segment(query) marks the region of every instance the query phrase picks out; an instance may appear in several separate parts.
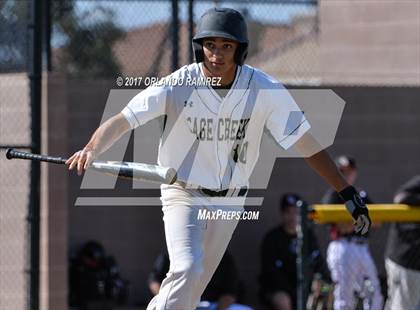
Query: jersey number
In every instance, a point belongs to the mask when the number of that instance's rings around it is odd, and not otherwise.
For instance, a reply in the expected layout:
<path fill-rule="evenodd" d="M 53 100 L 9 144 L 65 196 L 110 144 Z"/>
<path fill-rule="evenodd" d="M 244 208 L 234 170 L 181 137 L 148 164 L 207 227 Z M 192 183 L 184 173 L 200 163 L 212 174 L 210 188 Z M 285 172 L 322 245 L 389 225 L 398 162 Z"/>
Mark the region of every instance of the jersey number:
<path fill-rule="evenodd" d="M 237 163 L 239 159 L 239 161 L 244 164 L 246 163 L 246 157 L 248 145 L 248 141 L 240 145 L 238 143 L 236 146 L 233 150 L 233 159 L 235 163 Z"/>

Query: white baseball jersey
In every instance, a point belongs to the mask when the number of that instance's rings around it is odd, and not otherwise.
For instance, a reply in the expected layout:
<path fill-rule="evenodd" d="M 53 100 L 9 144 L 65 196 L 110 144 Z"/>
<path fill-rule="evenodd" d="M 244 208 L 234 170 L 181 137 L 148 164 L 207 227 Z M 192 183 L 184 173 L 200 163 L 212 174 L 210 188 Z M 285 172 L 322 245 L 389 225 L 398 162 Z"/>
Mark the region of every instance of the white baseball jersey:
<path fill-rule="evenodd" d="M 204 78 L 201 64 L 193 63 L 178 70 L 167 77 L 167 81 L 176 81 L 176 83 L 150 86 L 132 99 L 122 112 L 133 129 L 159 116 L 167 115 L 159 147 L 158 164 L 175 168 L 178 172 L 178 179 L 188 184 L 195 185 L 217 190 L 246 186 L 258 158 L 262 135 L 266 128 L 282 148 L 286 149 L 293 145 L 311 126 L 291 96 L 282 84 L 260 71 L 248 65 L 238 66 L 235 78 L 231 88 L 225 97 L 220 97 L 212 87 L 207 85 L 195 86 L 194 82 Z"/>
<path fill-rule="evenodd" d="M 373 290 L 369 298 L 371 303 L 369 309 L 376 310 L 383 309 L 383 298 L 381 292 L 380 284 L 376 267 L 367 244 L 359 244 L 354 241 L 350 241 L 342 238 L 331 242 L 328 246 L 327 253 L 327 263 L 331 273 L 331 277 L 334 283 L 334 309 L 354 309 L 356 301 L 355 292 L 367 294 L 364 282 L 367 278 L 372 286 Z"/>

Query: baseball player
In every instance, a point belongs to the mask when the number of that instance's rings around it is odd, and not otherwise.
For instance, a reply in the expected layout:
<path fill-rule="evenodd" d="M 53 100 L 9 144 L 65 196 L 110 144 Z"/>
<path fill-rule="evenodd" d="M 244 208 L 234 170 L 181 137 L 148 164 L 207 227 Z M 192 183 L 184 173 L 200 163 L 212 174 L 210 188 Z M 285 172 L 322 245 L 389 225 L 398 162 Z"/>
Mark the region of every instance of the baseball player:
<path fill-rule="evenodd" d="M 327 262 L 331 272 L 331 276 L 335 284 L 334 291 L 334 309 L 338 310 L 343 309 L 354 309 L 356 304 L 355 293 L 362 296 L 366 283 L 366 279 L 371 284 L 372 293 L 369 309 L 378 310 L 382 309 L 383 301 L 377 270 L 369 249 L 368 244 L 367 235 L 363 236 L 359 236 L 354 233 L 350 223 L 339 223 L 331 225 L 330 232 L 331 241 L 328 246 L 327 253 Z M 349 184 L 355 184 L 357 176 L 357 168 L 355 159 L 352 156 L 342 155 L 336 158 L 336 163 L 338 168 Z M 322 199 L 322 203 L 329 204 L 340 204 L 344 203 L 334 190 L 329 189 Z M 358 189 L 359 195 L 368 203 L 372 203 L 366 192 L 363 190 Z"/>
<path fill-rule="evenodd" d="M 259 70 L 244 64 L 248 48 L 247 26 L 243 17 L 238 11 L 227 8 L 214 8 L 209 10 L 200 18 L 193 44 L 196 62 L 181 68 L 167 77 L 164 82 L 153 85 L 136 95 L 121 112 L 108 120 L 97 129 L 85 147 L 71 156 L 67 162 L 69 169 L 77 168 L 78 174 L 82 173 L 96 157 L 107 149 L 125 133 L 159 116 L 165 115 L 158 157 L 158 164 L 178 169 L 178 181 L 172 185 L 161 185 L 161 197 L 166 240 L 170 263 L 169 271 L 161 286 L 159 293 L 150 302 L 147 309 L 191 310 L 196 308 L 201 295 L 220 261 L 240 218 L 248 188 L 248 180 L 258 157 L 260 142 L 264 129 L 268 130 L 284 150 L 294 145 L 302 154 L 307 154 L 313 142 L 308 132 L 310 125 L 292 98 L 280 83 Z M 335 189 L 339 191 L 355 221 L 355 230 L 365 234 L 371 226 L 367 208 L 355 190 L 343 178 L 326 152 L 321 151 L 305 159 L 307 163 Z M 200 219 L 199 215 L 202 210 L 214 213 L 220 211 L 236 216 Z M 194 83 L 203 79 L 215 78 L 219 85 Z"/>
<path fill-rule="evenodd" d="M 394 223 L 391 225 L 387 243 L 385 265 L 387 274 L 388 292 L 388 297 L 385 307 L 386 310 L 400 309 L 411 309 L 420 310 L 420 262 L 419 258 L 420 252 L 420 223 Z M 420 174 L 414 176 L 400 187 L 397 191 L 394 197 L 394 203 L 408 204 L 414 206 L 420 206 Z"/>

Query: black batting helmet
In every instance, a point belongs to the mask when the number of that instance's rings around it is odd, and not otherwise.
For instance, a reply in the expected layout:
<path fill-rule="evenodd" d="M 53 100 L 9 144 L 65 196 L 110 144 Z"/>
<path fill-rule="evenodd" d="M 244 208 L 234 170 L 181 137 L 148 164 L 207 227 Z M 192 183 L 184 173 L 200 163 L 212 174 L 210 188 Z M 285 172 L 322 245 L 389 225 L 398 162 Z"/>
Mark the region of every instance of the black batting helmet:
<path fill-rule="evenodd" d="M 244 18 L 241 13 L 233 9 L 227 8 L 212 8 L 204 13 L 198 22 L 196 34 L 193 38 L 193 42 L 192 43 L 196 62 L 198 63 L 204 61 L 204 54 L 202 44 L 203 38 L 216 37 L 220 37 L 233 40 L 239 43 L 238 47 L 235 53 L 235 61 L 238 65 L 242 65 L 244 62 L 248 52 L 248 39 L 247 26 Z"/>

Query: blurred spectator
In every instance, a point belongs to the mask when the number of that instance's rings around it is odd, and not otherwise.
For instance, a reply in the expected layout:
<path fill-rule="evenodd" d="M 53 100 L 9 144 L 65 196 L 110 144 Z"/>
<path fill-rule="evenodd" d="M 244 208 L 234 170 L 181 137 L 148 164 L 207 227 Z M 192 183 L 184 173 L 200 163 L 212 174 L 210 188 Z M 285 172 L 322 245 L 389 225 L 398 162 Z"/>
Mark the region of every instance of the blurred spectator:
<path fill-rule="evenodd" d="M 331 225 L 330 232 L 331 241 L 327 250 L 327 261 L 331 274 L 332 279 L 335 285 L 334 292 L 334 309 L 355 309 L 357 301 L 356 297 L 363 298 L 369 298 L 370 308 L 374 310 L 382 309 L 383 301 L 376 267 L 369 250 L 367 237 L 363 236 L 355 235 L 353 224 L 349 223 L 338 223 Z M 357 177 L 357 168 L 355 159 L 349 156 L 342 155 L 336 159 L 336 163 L 341 173 L 350 185 L 354 185 Z M 345 204 L 336 191 L 329 189 L 322 199 L 322 203 L 327 204 Z M 365 191 L 358 189 L 360 195 L 366 203 L 372 203 Z M 368 297 L 365 292 L 366 290 L 371 291 Z"/>
<path fill-rule="evenodd" d="M 297 252 L 297 237 L 298 211 L 297 204 L 301 199 L 297 194 L 290 193 L 283 195 L 280 204 L 280 208 L 281 216 L 279 225 L 268 232 L 264 238 L 261 247 L 260 297 L 262 302 L 271 309 L 276 310 L 287 310 L 296 309 L 297 299 L 297 268 L 296 264 Z M 308 229 L 308 238 L 310 258 L 309 267 L 311 272 L 316 272 L 321 274 L 325 280 L 330 281 L 328 270 L 319 250 L 317 241 L 311 230 L 312 229 Z"/>
<path fill-rule="evenodd" d="M 216 310 L 253 310 L 245 305 L 237 304 L 241 301 L 244 291 L 242 283 L 239 278 L 238 272 L 232 256 L 226 251 L 217 269 L 210 282 L 207 286 L 201 298 L 201 301 L 197 309 Z M 169 257 L 167 252 L 163 252 L 157 257 L 152 271 L 149 276 L 149 288 L 153 295 L 155 295 L 159 292 L 160 286 L 168 271 L 170 264 Z"/>
<path fill-rule="evenodd" d="M 388 298 L 386 304 L 385 309 L 390 310 L 399 309 L 416 310 L 420 310 L 420 224 L 418 223 L 396 223 L 392 224 L 389 234 L 386 253 L 386 265 L 388 288 Z M 420 206 L 420 174 L 410 180 L 399 189 L 395 195 L 394 202 L 397 203 Z"/>
<path fill-rule="evenodd" d="M 169 267 L 170 263 L 168 254 L 166 251 L 159 254 L 155 261 L 151 272 L 149 275 L 148 284 L 149 282 L 149 288 L 153 296 L 157 295 L 160 289 L 161 284 L 166 275 L 166 274 L 169 270 Z"/>
<path fill-rule="evenodd" d="M 108 255 L 100 242 L 96 241 L 87 241 L 80 249 L 77 254 L 71 257 L 69 267 L 69 301 L 70 305 L 80 310 L 104 310 L 113 309 L 115 305 L 124 305 L 127 299 L 129 290 L 128 281 L 121 277 L 118 265 L 114 257 Z"/>

